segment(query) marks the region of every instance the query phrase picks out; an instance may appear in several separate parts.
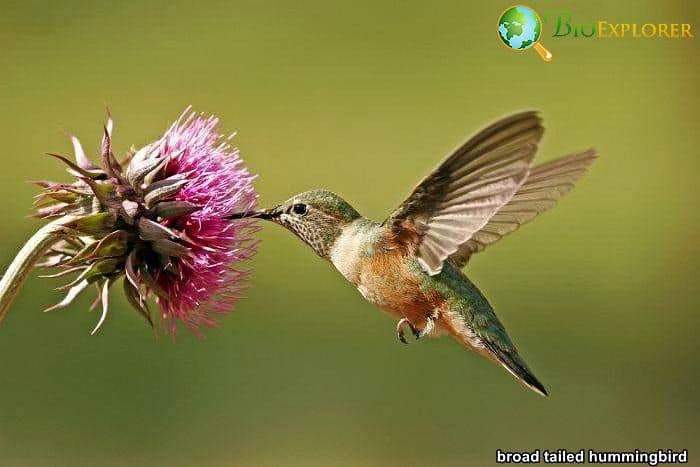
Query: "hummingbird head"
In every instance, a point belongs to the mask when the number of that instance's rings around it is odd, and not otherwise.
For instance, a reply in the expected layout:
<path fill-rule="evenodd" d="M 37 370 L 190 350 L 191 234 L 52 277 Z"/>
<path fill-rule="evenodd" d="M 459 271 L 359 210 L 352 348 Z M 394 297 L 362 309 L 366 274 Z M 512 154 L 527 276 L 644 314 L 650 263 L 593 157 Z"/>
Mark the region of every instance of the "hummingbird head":
<path fill-rule="evenodd" d="M 281 225 L 293 233 L 310 246 L 319 256 L 328 259 L 331 247 L 346 225 L 361 217 L 359 213 L 348 203 L 335 193 L 325 190 L 312 190 L 295 195 L 280 205 L 266 210 L 239 213 L 231 215 L 230 219 L 245 218 L 258 218 L 272 221 Z"/>

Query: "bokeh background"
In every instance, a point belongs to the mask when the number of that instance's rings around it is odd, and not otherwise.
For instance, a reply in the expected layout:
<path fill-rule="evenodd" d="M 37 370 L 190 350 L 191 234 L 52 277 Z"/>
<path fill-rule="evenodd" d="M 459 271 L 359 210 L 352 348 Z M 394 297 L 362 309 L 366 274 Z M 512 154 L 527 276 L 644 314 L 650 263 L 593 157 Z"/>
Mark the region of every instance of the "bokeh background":
<path fill-rule="evenodd" d="M 156 138 L 187 105 L 221 116 L 223 130 L 240 132 L 235 141 L 258 182 L 262 205 L 275 203 L 296 192 L 323 186 L 342 194 L 364 214 L 381 220 L 449 150 L 482 126 L 507 113 L 527 108 L 541 109 L 547 127 L 540 162 L 594 145 L 602 156 L 576 190 L 555 209 L 474 259 L 467 272 L 492 302 L 531 367 L 552 393 L 544 400 L 514 382 L 508 373 L 445 339 L 398 345 L 392 320 L 373 308 L 329 265 L 277 226 L 265 226 L 247 299 L 202 340 L 183 333 L 175 340 L 155 337 L 119 297 L 99 335 L 88 336 L 98 316 L 86 310 L 92 298 L 85 296 L 67 310 L 44 315 L 41 310 L 59 298 L 52 282 L 31 278 L 0 329 L 0 464 L 11 466 L 239 465 L 244 466 L 456 466 L 493 464 L 496 450 L 690 448 L 691 465 L 700 455 L 698 275 L 700 228 L 698 201 L 698 40 L 612 40 L 551 37 L 552 23 L 545 24 L 543 42 L 556 57 L 547 65 L 533 52 L 509 52 L 496 37 L 495 21 L 508 2 L 446 2 L 198 1 L 112 2 L 108 1 L 0 1 L 0 216 L 0 260 L 3 268 L 40 223 L 27 218 L 34 192 L 27 179 L 65 179 L 60 165 L 41 154 L 48 151 L 71 152 L 61 129 L 80 135 L 85 146 L 96 152 L 107 103 L 116 119 L 116 148 L 122 152 Z M 699 11 L 688 2 L 592 2 L 570 4 L 576 22 L 685 22 L 700 30 Z M 538 1 L 531 5 L 544 14 L 560 7 L 560 2 Z"/>

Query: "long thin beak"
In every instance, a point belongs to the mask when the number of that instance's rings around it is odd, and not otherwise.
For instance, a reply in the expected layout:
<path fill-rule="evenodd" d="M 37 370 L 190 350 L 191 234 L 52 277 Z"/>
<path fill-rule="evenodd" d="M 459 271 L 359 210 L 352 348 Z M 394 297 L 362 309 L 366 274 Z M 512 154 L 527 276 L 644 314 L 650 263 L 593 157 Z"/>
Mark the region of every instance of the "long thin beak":
<path fill-rule="evenodd" d="M 231 220 L 235 219 L 252 218 L 258 218 L 266 220 L 270 220 L 274 218 L 274 214 L 273 210 L 260 210 L 258 211 L 247 211 L 233 214 L 227 217 Z"/>

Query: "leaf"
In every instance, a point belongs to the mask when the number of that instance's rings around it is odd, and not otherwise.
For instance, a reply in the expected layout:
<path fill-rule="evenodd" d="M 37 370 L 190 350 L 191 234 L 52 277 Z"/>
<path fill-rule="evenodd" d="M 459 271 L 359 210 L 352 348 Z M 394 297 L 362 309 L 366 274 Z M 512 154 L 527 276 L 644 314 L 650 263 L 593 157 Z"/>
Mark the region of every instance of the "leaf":
<path fill-rule="evenodd" d="M 144 284 L 159 297 L 168 300 L 170 295 L 163 289 L 157 283 L 146 266 L 144 264 L 139 270 L 141 278 Z"/>
<path fill-rule="evenodd" d="M 146 298 L 142 296 L 139 290 L 132 285 L 133 284 L 124 278 L 123 283 L 124 292 L 128 302 L 139 314 L 147 320 L 151 327 L 153 327 L 153 322 L 150 311 L 146 302 Z"/>
<path fill-rule="evenodd" d="M 46 198 L 50 198 L 54 200 L 68 204 L 72 204 L 80 198 L 80 195 L 76 193 L 71 191 L 61 190 L 53 190 L 51 191 L 45 191 L 39 194 L 35 198 L 34 205 L 36 206 L 46 201 Z"/>
<path fill-rule="evenodd" d="M 109 234 L 99 241 L 92 254 L 90 254 L 89 259 L 112 257 L 116 257 L 124 255 L 128 248 L 128 242 L 131 235 L 126 230 L 118 230 Z"/>
<path fill-rule="evenodd" d="M 101 149 L 102 163 L 109 176 L 118 178 L 121 173 L 121 168 L 112 151 L 111 146 L 111 118 L 110 118 L 107 126 L 104 127 L 104 132 L 102 142 L 102 151 Z"/>
<path fill-rule="evenodd" d="M 71 258 L 68 262 L 69 265 L 75 265 L 80 263 L 87 259 L 92 253 L 97 246 L 97 242 L 93 242 L 88 244 L 81 250 Z"/>
<path fill-rule="evenodd" d="M 53 254 L 51 255 L 46 255 L 43 260 L 37 263 L 34 267 L 46 269 L 56 267 L 65 264 L 71 258 L 63 254 Z"/>
<path fill-rule="evenodd" d="M 86 269 L 86 266 L 75 266 L 77 267 L 72 267 L 53 274 L 41 275 L 37 277 L 44 278 L 57 278 L 62 277 L 69 274 Z"/>
<path fill-rule="evenodd" d="M 116 185 L 113 184 L 107 181 L 98 182 L 86 177 L 80 177 L 90 188 L 92 192 L 102 205 L 108 207 L 114 206 L 117 203 L 116 198 Z"/>
<path fill-rule="evenodd" d="M 95 282 L 99 277 L 111 274 L 118 270 L 123 265 L 123 258 L 108 258 L 96 261 L 88 270 L 84 278 L 90 282 Z"/>
<path fill-rule="evenodd" d="M 139 203 L 126 199 L 122 201 L 121 205 L 118 210 L 119 215 L 126 223 L 130 225 L 134 225 L 135 219 L 139 212 Z"/>
<path fill-rule="evenodd" d="M 162 169 L 166 167 L 169 161 L 180 156 L 184 150 L 181 150 L 174 154 L 170 154 L 166 157 L 163 157 L 163 163 L 152 170 L 145 176 L 143 182 L 145 186 L 150 186 L 154 181 L 156 177 Z"/>
<path fill-rule="evenodd" d="M 48 312 L 54 310 L 64 308 L 70 304 L 89 284 L 87 280 L 83 280 L 74 286 L 70 288 L 64 299 L 60 302 L 52 306 L 45 309 L 44 312 Z"/>
<path fill-rule="evenodd" d="M 157 156 L 149 159 L 137 159 L 134 157 L 127 168 L 126 175 L 127 180 L 133 187 L 138 188 L 144 180 L 145 177 L 151 172 L 160 170 L 167 162 L 167 158 Z"/>
<path fill-rule="evenodd" d="M 65 157 L 57 154 L 51 153 L 47 153 L 48 156 L 54 157 L 60 160 L 66 164 L 69 168 L 69 172 L 77 176 L 81 176 L 91 178 L 97 178 L 106 174 L 102 169 L 85 169 L 77 165 Z"/>
<path fill-rule="evenodd" d="M 74 286 L 85 279 L 88 283 L 92 283 L 107 275 L 109 275 L 115 272 L 122 266 L 123 258 L 106 258 L 108 259 L 99 260 L 95 262 L 88 267 L 77 277 L 69 283 L 57 288 L 57 290 L 62 290 Z"/>
<path fill-rule="evenodd" d="M 99 330 L 106 318 L 108 312 L 109 306 L 109 288 L 113 280 L 109 279 L 105 280 L 100 293 L 102 306 L 102 313 L 100 318 L 96 326 L 91 333 L 92 336 Z"/>
<path fill-rule="evenodd" d="M 134 288 L 140 291 L 140 282 L 136 270 L 136 250 L 134 249 L 128 254 L 125 264 L 125 268 L 126 280 L 132 284 Z"/>
<path fill-rule="evenodd" d="M 186 201 L 177 200 L 175 201 L 162 201 L 156 204 L 151 208 L 151 212 L 153 215 L 163 219 L 172 218 L 193 213 L 203 208 Z"/>
<path fill-rule="evenodd" d="M 73 135 L 68 135 L 73 145 L 74 149 L 74 153 L 77 165 L 82 168 L 88 170 L 100 169 L 92 163 L 86 155 L 78 138 Z"/>
<path fill-rule="evenodd" d="M 112 231 L 116 222 L 116 216 L 110 212 L 98 212 L 98 213 L 80 217 L 65 224 L 65 227 L 79 231 L 80 233 L 98 237 L 104 235 L 106 235 Z"/>
<path fill-rule="evenodd" d="M 156 182 L 155 182 L 146 189 L 144 199 L 146 205 L 149 209 L 156 203 L 158 202 L 174 196 L 189 182 L 185 174 L 178 174 Z"/>
<path fill-rule="evenodd" d="M 152 241 L 162 239 L 177 238 L 177 234 L 170 229 L 158 223 L 141 216 L 137 224 L 140 238 L 146 241 Z"/>
<path fill-rule="evenodd" d="M 31 216 L 43 219 L 55 217 L 59 217 L 68 213 L 73 210 L 73 206 L 65 203 L 59 203 L 57 202 L 37 209 L 36 213 Z"/>
<path fill-rule="evenodd" d="M 163 255 L 171 257 L 176 257 L 180 258 L 189 256 L 190 252 L 190 249 L 180 244 L 170 240 L 166 239 L 157 239 L 159 240 L 151 241 L 151 245 L 154 251 Z"/>

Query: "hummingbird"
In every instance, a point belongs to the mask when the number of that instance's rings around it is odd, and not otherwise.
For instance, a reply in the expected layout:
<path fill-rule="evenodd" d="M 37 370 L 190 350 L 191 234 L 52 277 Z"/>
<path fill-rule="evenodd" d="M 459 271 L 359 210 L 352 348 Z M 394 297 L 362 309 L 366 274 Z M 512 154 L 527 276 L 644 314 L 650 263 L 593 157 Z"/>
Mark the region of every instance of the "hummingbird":
<path fill-rule="evenodd" d="M 528 388 L 543 396 L 549 393 L 527 366 L 486 298 L 462 270 L 471 257 L 552 207 L 586 171 L 597 155 L 593 149 L 572 154 L 534 167 L 532 162 L 544 131 L 538 112 L 528 111 L 508 116 L 481 130 L 446 157 L 438 167 L 418 184 L 405 201 L 381 223 L 364 217 L 339 195 L 324 189 L 303 192 L 272 208 L 233 214 L 230 219 L 259 218 L 282 225 L 312 248 L 317 255 L 331 262 L 365 299 L 397 320 L 396 335 L 400 342 L 407 343 L 404 330 L 408 330 L 418 339 L 428 336 L 448 335 L 465 347 L 502 366 Z"/>

